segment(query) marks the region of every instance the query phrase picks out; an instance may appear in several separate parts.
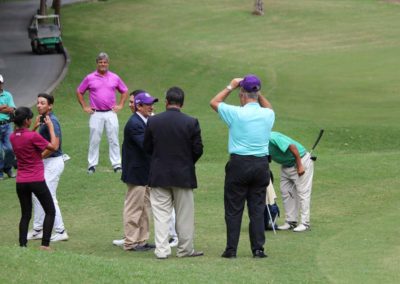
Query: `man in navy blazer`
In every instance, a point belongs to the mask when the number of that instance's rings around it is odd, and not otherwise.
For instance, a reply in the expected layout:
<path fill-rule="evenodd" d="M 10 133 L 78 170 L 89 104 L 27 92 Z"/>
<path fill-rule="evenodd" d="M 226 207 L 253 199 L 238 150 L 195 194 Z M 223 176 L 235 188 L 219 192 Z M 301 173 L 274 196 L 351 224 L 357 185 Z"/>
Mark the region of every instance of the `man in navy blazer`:
<path fill-rule="evenodd" d="M 150 206 L 148 180 L 150 165 L 150 156 L 143 150 L 143 142 L 148 118 L 152 115 L 153 109 L 153 104 L 159 100 L 151 96 L 143 91 L 139 90 L 136 92 L 132 92 L 129 101 L 129 106 L 133 112 L 124 129 L 124 139 L 122 147 L 122 173 L 121 180 L 126 183 L 128 188 L 125 199 L 123 217 L 125 237 L 124 242 L 124 250 L 131 251 L 144 251 L 156 248 L 155 246 L 148 243 L 149 235 L 149 216 L 147 211 Z"/>
<path fill-rule="evenodd" d="M 152 155 L 149 175 L 150 197 L 154 220 L 156 249 L 155 254 L 158 259 L 166 259 L 172 253 L 168 242 L 169 232 L 168 227 L 173 207 L 176 213 L 176 229 L 178 236 L 177 257 L 201 256 L 204 252 L 195 251 L 193 246 L 194 228 L 194 204 L 193 189 L 197 187 L 197 181 L 195 171 L 195 164 L 203 152 L 203 147 L 200 127 L 197 119 L 180 112 L 184 101 L 184 91 L 178 87 L 171 87 L 166 94 L 166 111 L 149 118 L 144 141 L 144 147 L 147 152 Z"/>

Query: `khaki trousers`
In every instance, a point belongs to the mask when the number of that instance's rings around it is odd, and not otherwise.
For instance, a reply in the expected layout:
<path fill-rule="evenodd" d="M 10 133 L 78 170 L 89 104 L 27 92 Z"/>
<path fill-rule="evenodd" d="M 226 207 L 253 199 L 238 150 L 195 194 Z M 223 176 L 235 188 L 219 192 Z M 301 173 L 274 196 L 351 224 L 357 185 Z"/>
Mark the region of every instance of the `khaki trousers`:
<path fill-rule="evenodd" d="M 305 169 L 305 173 L 300 177 L 298 176 L 296 167 L 281 168 L 281 177 L 280 182 L 283 205 L 285 210 L 285 221 L 288 223 L 298 221 L 299 212 L 300 210 L 300 223 L 307 225 L 310 225 L 310 210 L 312 187 L 314 168 L 313 162 L 309 153 L 308 153 L 302 157 L 302 163 Z"/>
<path fill-rule="evenodd" d="M 149 190 L 148 186 L 138 186 L 130 184 L 127 184 L 128 190 L 126 194 L 124 206 L 123 218 L 124 224 L 125 238 L 124 249 L 127 250 L 134 248 L 138 245 L 142 245 L 146 243 L 149 238 L 149 219 L 148 208 L 150 207 Z"/>
<path fill-rule="evenodd" d="M 154 218 L 155 244 L 156 245 L 155 254 L 158 257 L 165 257 L 171 255 L 171 249 L 169 243 L 169 226 L 173 208 L 175 208 L 176 218 L 176 229 L 178 237 L 177 256 L 180 257 L 190 255 L 192 254 L 194 250 L 193 246 L 194 228 L 194 204 L 193 189 L 173 187 L 164 188 L 156 187 L 151 189 L 150 194 L 151 206 Z"/>

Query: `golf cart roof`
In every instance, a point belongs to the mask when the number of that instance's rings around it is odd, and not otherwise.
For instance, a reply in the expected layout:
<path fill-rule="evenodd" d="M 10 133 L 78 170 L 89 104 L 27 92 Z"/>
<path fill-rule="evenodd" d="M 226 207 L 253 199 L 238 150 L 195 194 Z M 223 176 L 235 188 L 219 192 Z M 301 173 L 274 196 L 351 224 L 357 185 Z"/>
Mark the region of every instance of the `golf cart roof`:
<path fill-rule="evenodd" d="M 54 18 L 58 18 L 59 16 L 60 15 L 56 15 L 52 14 L 53 15 L 35 15 L 34 17 L 38 19 L 43 19 Z"/>

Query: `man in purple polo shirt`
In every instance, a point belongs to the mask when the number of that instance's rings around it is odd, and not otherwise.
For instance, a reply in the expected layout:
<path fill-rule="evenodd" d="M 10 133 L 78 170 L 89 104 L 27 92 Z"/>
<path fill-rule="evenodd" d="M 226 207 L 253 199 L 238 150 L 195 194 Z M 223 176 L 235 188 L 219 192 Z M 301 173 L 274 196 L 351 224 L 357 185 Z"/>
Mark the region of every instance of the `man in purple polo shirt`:
<path fill-rule="evenodd" d="M 89 125 L 90 129 L 90 135 L 88 159 L 88 167 L 87 174 L 94 174 L 99 158 L 99 147 L 104 127 L 105 127 L 109 143 L 109 157 L 115 173 L 122 171 L 121 166 L 121 159 L 118 135 L 119 131 L 119 126 L 117 112 L 122 109 L 127 98 L 128 94 L 128 88 L 118 75 L 108 70 L 109 64 L 109 58 L 106 53 L 102 52 L 96 57 L 97 70 L 91 73 L 85 77 L 77 89 L 77 98 L 83 110 L 90 115 Z M 89 91 L 89 107 L 86 103 L 83 97 L 86 91 Z M 116 90 L 121 94 L 119 103 L 116 105 Z"/>

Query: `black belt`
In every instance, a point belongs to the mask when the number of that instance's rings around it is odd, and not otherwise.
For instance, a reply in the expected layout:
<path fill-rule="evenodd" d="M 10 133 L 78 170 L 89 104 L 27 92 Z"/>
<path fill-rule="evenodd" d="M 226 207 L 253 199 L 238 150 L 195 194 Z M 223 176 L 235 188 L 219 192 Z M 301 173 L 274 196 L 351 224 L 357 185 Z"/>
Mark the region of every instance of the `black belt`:
<path fill-rule="evenodd" d="M 233 159 L 249 159 L 256 160 L 267 159 L 268 161 L 268 157 L 267 155 L 265 156 L 260 156 L 262 157 L 251 155 L 242 155 L 234 154 L 230 154 L 230 158 Z"/>
<path fill-rule="evenodd" d="M 111 111 L 111 109 L 105 110 L 99 110 L 93 109 L 93 111 L 98 112 L 107 112 Z"/>
<path fill-rule="evenodd" d="M 4 121 L 0 121 L 0 125 L 4 125 L 10 123 L 10 121 L 8 120 Z"/>

